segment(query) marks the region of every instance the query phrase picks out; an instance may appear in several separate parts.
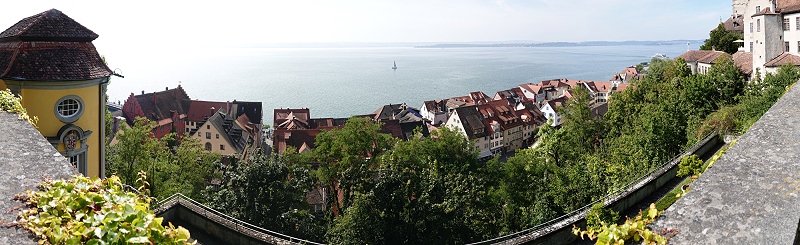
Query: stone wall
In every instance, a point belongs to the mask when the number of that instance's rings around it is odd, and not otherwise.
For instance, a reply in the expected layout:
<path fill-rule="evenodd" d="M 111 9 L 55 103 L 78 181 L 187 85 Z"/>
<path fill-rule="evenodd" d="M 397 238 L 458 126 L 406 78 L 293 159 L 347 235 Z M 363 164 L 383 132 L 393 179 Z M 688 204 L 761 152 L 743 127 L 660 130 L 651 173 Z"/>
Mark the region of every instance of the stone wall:
<path fill-rule="evenodd" d="M 782 97 L 710 168 L 703 173 L 692 185 L 690 191 L 664 212 L 661 217 L 652 225 L 654 230 L 669 229 L 677 229 L 678 233 L 670 240 L 670 244 L 798 244 L 798 222 L 800 218 L 800 86 L 794 86 Z"/>
<path fill-rule="evenodd" d="M 186 228 L 192 233 L 192 237 L 197 239 L 199 243 L 204 245 L 225 244 L 257 245 L 272 244 L 286 245 L 293 244 L 319 244 L 295 238 L 260 228 L 236 219 L 204 206 L 180 194 L 176 194 L 166 200 L 155 209 L 156 215 L 164 218 L 164 222 L 171 222 L 179 224 L 186 224 Z"/>
<path fill-rule="evenodd" d="M 77 174 L 77 170 L 71 166 L 63 156 L 30 124 L 26 121 L 17 119 L 18 115 L 0 111 L 0 167 L 4 172 L 0 177 L 0 223 L 9 222 L 16 220 L 17 209 L 23 204 L 12 199 L 15 195 L 23 193 L 27 190 L 35 190 L 43 178 L 65 179 Z M 0 225 L 0 244 L 8 244 L 35 245 L 38 241 L 31 234 L 20 228 Z"/>

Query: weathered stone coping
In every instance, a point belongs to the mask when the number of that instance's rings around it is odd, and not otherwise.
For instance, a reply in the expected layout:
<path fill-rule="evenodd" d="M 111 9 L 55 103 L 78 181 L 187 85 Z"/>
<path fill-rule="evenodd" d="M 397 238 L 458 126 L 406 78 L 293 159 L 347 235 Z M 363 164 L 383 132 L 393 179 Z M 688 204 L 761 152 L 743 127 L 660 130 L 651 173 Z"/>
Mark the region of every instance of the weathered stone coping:
<path fill-rule="evenodd" d="M 606 206 L 618 211 L 628 209 L 649 196 L 676 176 L 678 164 L 682 158 L 693 154 L 702 155 L 722 143 L 718 135 L 709 135 L 703 140 L 653 171 L 641 177 L 619 191 L 604 198 Z M 594 203 L 590 203 L 582 208 L 555 219 L 525 230 L 509 235 L 475 243 L 472 245 L 483 244 L 572 244 L 578 237 L 571 233 L 573 225 L 581 226 L 585 225 L 585 216 Z"/>
<path fill-rule="evenodd" d="M 677 229 L 678 233 L 669 242 L 673 244 L 796 244 L 800 214 L 800 132 L 800 86 L 794 86 L 767 112 L 709 169 L 691 186 L 691 190 L 663 213 L 661 218 L 651 226 L 655 230 L 668 229 Z"/>
<path fill-rule="evenodd" d="M 0 244 L 37 244 L 37 239 L 22 228 L 14 227 L 7 227 L 1 224 L 15 221 L 18 210 L 11 210 L 22 206 L 21 202 L 11 200 L 15 195 L 23 193 L 27 190 L 35 190 L 44 177 L 56 179 L 67 179 L 78 173 L 56 149 L 41 135 L 39 131 L 26 121 L 17 119 L 18 115 L 0 111 L 0 168 L 4 173 L 0 175 Z"/>
<path fill-rule="evenodd" d="M 226 215 L 220 212 L 205 206 L 179 193 L 176 193 L 158 204 L 154 210 L 157 215 L 163 217 L 165 222 L 174 221 L 178 220 L 193 225 L 202 232 L 217 240 L 232 244 L 277 244 L 281 245 L 298 244 L 321 244 L 315 242 L 307 241 L 261 228 Z"/>

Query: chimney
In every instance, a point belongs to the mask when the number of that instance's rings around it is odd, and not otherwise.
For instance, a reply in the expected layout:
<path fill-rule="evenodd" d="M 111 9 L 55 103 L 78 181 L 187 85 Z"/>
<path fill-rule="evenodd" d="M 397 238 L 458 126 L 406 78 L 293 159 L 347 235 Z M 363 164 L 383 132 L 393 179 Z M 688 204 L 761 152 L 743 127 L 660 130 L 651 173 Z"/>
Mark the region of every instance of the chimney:
<path fill-rule="evenodd" d="M 169 90 L 168 87 L 165 87 L 165 91 Z"/>
<path fill-rule="evenodd" d="M 774 13 L 777 13 L 778 12 L 776 7 L 776 3 L 775 0 L 770 0 L 771 11 Z"/>
<path fill-rule="evenodd" d="M 145 91 L 143 89 L 141 93 L 143 96 L 145 93 Z"/>

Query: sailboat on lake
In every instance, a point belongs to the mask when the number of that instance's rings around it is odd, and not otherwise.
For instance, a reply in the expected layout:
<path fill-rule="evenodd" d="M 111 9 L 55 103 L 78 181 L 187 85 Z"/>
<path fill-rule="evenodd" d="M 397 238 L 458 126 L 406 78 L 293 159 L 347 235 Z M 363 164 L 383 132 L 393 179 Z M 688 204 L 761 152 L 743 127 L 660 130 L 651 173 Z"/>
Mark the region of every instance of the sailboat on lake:
<path fill-rule="evenodd" d="M 396 60 L 393 65 L 392 69 L 397 69 L 396 62 Z"/>

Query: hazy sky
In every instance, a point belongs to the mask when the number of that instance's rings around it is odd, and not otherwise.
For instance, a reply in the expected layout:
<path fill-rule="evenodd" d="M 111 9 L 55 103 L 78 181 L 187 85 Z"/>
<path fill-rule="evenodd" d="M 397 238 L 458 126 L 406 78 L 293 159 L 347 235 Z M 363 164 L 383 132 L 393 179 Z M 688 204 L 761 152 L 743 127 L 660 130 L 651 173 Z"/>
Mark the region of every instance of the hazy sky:
<path fill-rule="evenodd" d="M 326 1 L 320 0 L 241 1 L 237 0 L 199 1 L 148 0 L 126 1 L 90 1 L 37 0 L 33 1 L 16 1 L 4 5 L 5 12 L 0 16 L 0 28 L 5 29 L 23 18 L 55 7 L 101 36 L 94 42 L 102 52 L 103 47 L 125 48 L 130 51 L 158 49 L 173 46 L 194 47 L 210 45 L 219 46 L 235 46 L 259 43 L 312 42 L 456 42 L 524 40 L 535 41 L 646 40 L 705 39 L 721 18 L 726 19 L 731 13 L 731 0 L 399 0 L 395 1 L 357 0 Z"/>

